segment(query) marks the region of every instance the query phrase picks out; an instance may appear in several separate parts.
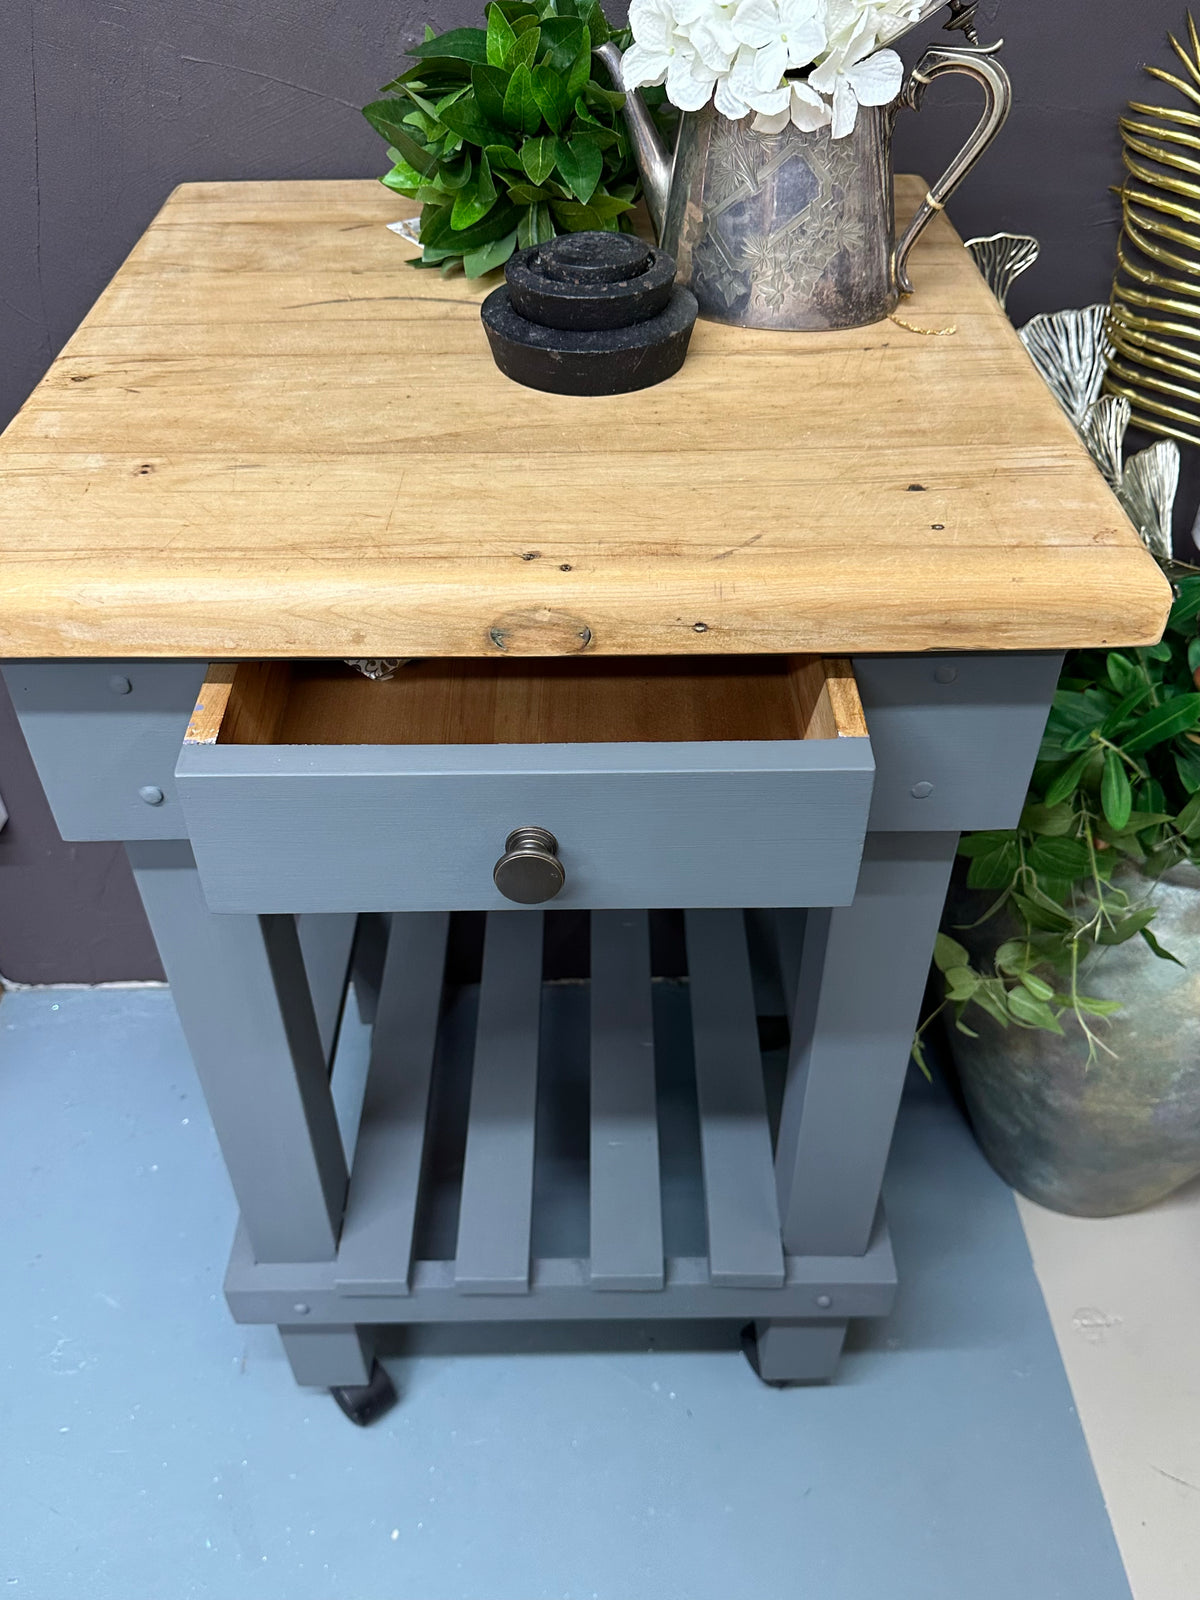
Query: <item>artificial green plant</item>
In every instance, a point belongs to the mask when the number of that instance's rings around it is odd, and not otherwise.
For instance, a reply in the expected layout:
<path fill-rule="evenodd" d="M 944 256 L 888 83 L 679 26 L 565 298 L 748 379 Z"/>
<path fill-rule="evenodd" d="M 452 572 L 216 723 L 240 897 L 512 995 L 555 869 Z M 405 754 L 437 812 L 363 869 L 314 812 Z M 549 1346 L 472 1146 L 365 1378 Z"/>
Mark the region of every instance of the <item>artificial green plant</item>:
<path fill-rule="evenodd" d="M 1200 865 L 1200 577 L 1193 568 L 1169 565 L 1176 598 L 1162 643 L 1147 648 L 1078 651 L 1067 658 L 1018 828 L 967 834 L 959 847 L 968 864 L 967 887 L 993 897 L 972 933 L 995 920 L 1002 935 L 987 960 L 973 960 L 965 947 L 945 932 L 939 936 L 934 957 L 945 987 L 942 1006 L 969 1035 L 972 1011 L 985 1012 L 998 1023 L 1061 1033 L 1064 1014 L 1077 1018 L 1091 1055 L 1104 1045 L 1094 1023 L 1120 1010 L 1120 1002 L 1092 997 L 1080 990 L 1080 965 L 1093 950 L 1139 937 L 1162 959 L 1177 960 L 1154 936 L 1153 881 L 1185 860 Z M 932 1016 L 918 1034 L 916 1057 L 923 1066 L 922 1037 Z M 1127 863 L 1137 872 L 1118 872 Z"/>
<path fill-rule="evenodd" d="M 639 195 L 639 182 L 621 115 L 624 97 L 592 54 L 593 47 L 614 38 L 623 48 L 630 35 L 611 31 L 597 0 L 494 0 L 486 7 L 486 28 L 458 28 L 437 36 L 427 28 L 425 41 L 410 52 L 416 63 L 383 88 L 384 98 L 363 108 L 367 120 L 388 141 L 393 167 L 381 180 L 397 192 L 422 203 L 419 265 L 463 268 L 471 279 L 501 267 L 516 248 L 547 241 L 558 233 L 622 229 Z"/>

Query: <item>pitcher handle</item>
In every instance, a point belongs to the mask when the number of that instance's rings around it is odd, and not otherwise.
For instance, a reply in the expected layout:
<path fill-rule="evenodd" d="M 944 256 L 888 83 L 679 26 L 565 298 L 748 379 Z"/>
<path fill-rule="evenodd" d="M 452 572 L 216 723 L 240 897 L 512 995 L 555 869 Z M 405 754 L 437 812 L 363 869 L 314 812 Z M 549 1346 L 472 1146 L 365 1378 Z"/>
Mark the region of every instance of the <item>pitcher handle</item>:
<path fill-rule="evenodd" d="M 904 295 L 914 292 L 906 269 L 911 250 L 934 216 L 943 210 L 947 202 L 1001 130 L 1011 109 L 1013 87 L 1006 71 L 994 57 L 1004 41 L 986 48 L 954 48 L 935 46 L 928 49 L 912 71 L 900 97 L 900 104 L 920 111 L 928 83 L 946 73 L 962 72 L 982 84 L 986 101 L 983 115 L 968 141 L 940 179 L 931 188 L 896 247 L 893 270 L 897 288 Z"/>

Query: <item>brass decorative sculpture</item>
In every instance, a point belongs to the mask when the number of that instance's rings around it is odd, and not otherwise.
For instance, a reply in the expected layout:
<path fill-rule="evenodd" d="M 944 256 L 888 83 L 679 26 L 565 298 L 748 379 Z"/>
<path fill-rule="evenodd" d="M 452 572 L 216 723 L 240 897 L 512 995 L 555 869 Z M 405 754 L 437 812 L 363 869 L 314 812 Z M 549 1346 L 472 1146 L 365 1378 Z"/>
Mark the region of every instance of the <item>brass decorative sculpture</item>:
<path fill-rule="evenodd" d="M 1169 438 L 1200 445 L 1200 115 L 1195 111 L 1134 102 L 1121 122 L 1126 176 L 1121 188 L 1123 224 L 1110 309 L 1109 335 L 1113 348 L 1105 387 L 1108 393 L 1129 399 L 1134 424 Z M 1200 109 L 1200 33 L 1189 12 L 1187 46 L 1171 34 L 1170 43 L 1184 70 L 1184 77 L 1152 65 L 1146 72 L 1178 91 L 1192 105 Z"/>

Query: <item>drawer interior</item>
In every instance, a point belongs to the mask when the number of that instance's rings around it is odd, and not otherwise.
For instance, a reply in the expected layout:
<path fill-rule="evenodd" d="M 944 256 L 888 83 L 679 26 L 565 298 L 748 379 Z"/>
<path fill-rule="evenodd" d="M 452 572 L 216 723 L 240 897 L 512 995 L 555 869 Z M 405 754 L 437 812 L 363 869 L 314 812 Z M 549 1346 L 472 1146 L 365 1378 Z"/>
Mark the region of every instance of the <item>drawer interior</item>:
<path fill-rule="evenodd" d="M 850 662 L 815 656 L 733 656 L 729 657 L 525 658 L 514 660 L 429 659 L 400 666 L 391 679 L 373 682 L 339 661 L 214 664 L 208 671 L 187 735 L 188 744 L 289 745 L 501 745 L 511 744 L 772 741 L 865 737 L 867 732 Z"/>

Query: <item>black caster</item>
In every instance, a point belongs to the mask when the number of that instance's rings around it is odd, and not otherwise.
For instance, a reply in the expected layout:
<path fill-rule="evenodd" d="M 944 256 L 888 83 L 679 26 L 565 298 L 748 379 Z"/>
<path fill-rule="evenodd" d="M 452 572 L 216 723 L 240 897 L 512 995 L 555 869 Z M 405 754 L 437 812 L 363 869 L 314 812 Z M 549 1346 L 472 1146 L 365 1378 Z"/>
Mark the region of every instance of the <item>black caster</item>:
<path fill-rule="evenodd" d="M 391 1410 L 398 1398 L 396 1389 L 385 1368 L 376 1360 L 373 1364 L 369 1380 L 366 1385 L 335 1387 L 329 1391 L 341 1411 L 358 1427 L 367 1427 Z"/>

